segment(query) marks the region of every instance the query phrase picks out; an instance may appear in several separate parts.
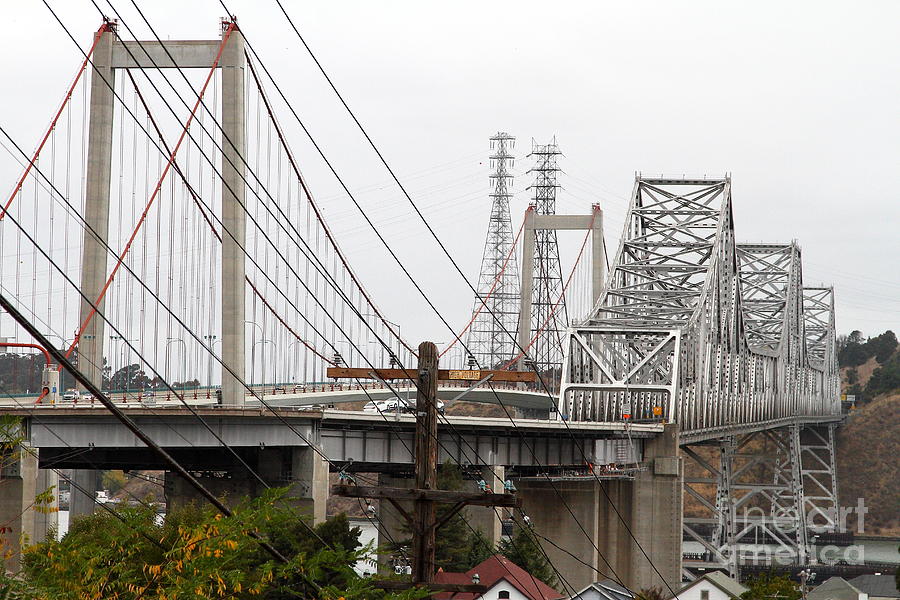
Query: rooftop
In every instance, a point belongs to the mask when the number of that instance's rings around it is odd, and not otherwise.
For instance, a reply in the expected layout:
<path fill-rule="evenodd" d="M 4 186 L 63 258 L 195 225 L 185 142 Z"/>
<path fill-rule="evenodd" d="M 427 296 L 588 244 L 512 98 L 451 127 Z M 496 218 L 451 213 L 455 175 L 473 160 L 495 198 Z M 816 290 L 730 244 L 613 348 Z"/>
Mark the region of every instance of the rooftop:
<path fill-rule="evenodd" d="M 528 573 L 517 565 L 501 555 L 494 555 L 471 569 L 465 573 L 456 573 L 439 570 L 435 577 L 435 583 L 446 583 L 467 584 L 472 583 L 472 577 L 477 573 L 481 584 L 491 588 L 499 582 L 504 581 L 532 600 L 562 600 L 565 596 Z M 438 600 L 476 600 L 481 594 L 466 592 L 443 592 L 433 596 Z"/>
<path fill-rule="evenodd" d="M 894 575 L 883 575 L 865 574 L 852 579 L 848 582 L 856 588 L 872 597 L 887 598 L 900 598 L 900 593 Z"/>

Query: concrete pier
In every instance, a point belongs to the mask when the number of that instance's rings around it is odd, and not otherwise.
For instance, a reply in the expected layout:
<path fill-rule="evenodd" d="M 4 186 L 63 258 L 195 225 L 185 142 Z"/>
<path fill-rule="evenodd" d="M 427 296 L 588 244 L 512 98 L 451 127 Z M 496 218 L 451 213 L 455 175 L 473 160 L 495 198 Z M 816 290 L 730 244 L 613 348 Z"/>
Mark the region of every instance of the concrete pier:
<path fill-rule="evenodd" d="M 0 471 L 0 554 L 3 558 L 4 568 L 12 572 L 18 572 L 21 562 L 22 540 L 33 537 L 34 525 L 34 512 L 31 508 L 36 496 L 37 470 L 37 456 L 26 450 L 18 450 L 12 455 L 2 456 L 2 471 Z"/>
<path fill-rule="evenodd" d="M 94 469 L 73 469 L 71 476 L 72 483 L 70 493 L 70 507 L 69 511 L 70 521 L 79 516 L 93 513 L 96 507 L 96 493 L 100 488 L 99 478 L 100 472 Z"/>
<path fill-rule="evenodd" d="M 549 544 L 543 544 L 545 550 L 568 583 L 578 589 L 604 577 L 620 579 L 630 588 L 637 590 L 655 586 L 676 588 L 681 580 L 682 461 L 678 454 L 677 426 L 668 424 L 662 436 L 644 441 L 643 468 L 632 480 L 609 480 L 561 481 L 531 480 L 517 482 L 527 515 L 531 518 L 536 531 L 575 555 L 578 560 Z"/>
<path fill-rule="evenodd" d="M 0 457 L 0 527 L 0 554 L 3 558 L 3 567 L 10 572 L 17 572 L 21 564 L 21 553 L 23 545 L 40 542 L 46 539 L 48 532 L 55 530 L 57 523 L 58 500 L 57 477 L 55 472 L 38 468 L 38 455 L 36 449 L 29 447 L 22 447 L 11 455 Z M 49 489 L 53 495 L 53 500 L 49 502 L 38 500 L 38 496 Z"/>

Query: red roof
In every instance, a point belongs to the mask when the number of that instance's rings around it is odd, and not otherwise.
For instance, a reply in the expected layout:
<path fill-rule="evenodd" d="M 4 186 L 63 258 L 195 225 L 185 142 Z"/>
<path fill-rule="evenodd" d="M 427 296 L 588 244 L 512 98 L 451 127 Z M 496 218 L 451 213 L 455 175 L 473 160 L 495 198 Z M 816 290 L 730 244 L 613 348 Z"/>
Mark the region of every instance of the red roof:
<path fill-rule="evenodd" d="M 453 573 L 440 570 L 436 573 L 435 583 L 471 584 L 473 575 L 478 573 L 481 584 L 491 588 L 501 581 L 505 581 L 531 600 L 562 600 L 565 596 L 531 575 L 521 568 L 501 555 L 494 555 L 465 573 Z M 443 592 L 433 596 L 437 600 L 477 600 L 481 595 L 468 592 Z"/>

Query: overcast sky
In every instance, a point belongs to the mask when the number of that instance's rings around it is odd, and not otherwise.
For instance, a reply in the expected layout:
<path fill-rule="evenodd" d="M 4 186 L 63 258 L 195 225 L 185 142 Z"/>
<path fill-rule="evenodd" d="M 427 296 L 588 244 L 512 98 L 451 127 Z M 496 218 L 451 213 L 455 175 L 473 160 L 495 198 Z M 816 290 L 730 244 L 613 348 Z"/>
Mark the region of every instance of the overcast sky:
<path fill-rule="evenodd" d="M 900 328 L 900 44 L 897 39 L 899 2 L 519 2 L 285 2 L 289 12 L 343 94 L 470 279 L 478 274 L 488 214 L 488 136 L 501 129 L 518 137 L 513 221 L 518 225 L 528 200 L 527 154 L 533 138 L 543 144 L 555 135 L 563 152 L 559 212 L 586 213 L 593 202 L 603 205 L 609 249 L 617 246 L 635 172 L 672 175 L 732 175 L 737 240 L 801 243 L 805 284 L 836 286 L 839 332 L 859 329 L 868 334 Z M 472 306 L 472 295 L 429 237 L 305 52 L 272 0 L 227 0 L 249 42 L 256 48 L 337 168 L 449 322 L 464 325 Z M 4 83 L 0 101 L 0 121 L 24 147 L 35 146 L 81 58 L 77 50 L 41 2 L 14 2 L 5 7 L 0 68 Z M 402 323 L 404 338 L 446 341 L 452 337 L 403 278 L 296 128 L 287 126 L 311 186 L 355 266 L 389 318 Z M 215 39 L 223 9 L 215 1 L 140 1 L 155 30 L 171 39 Z M 101 18 L 89 0 L 49 0 L 66 25 L 85 46 Z M 151 36 L 128 0 L 112 0 L 128 24 L 148 40 Z M 563 241 L 563 269 L 567 272 L 579 240 Z M 17 171 L 4 153 L 0 170 L 11 189 Z"/>

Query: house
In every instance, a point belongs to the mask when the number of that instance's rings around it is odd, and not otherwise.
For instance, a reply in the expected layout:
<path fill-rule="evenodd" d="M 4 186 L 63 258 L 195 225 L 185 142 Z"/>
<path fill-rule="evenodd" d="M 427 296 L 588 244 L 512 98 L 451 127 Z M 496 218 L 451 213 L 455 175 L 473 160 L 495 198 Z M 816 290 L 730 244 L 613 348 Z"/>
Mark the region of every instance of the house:
<path fill-rule="evenodd" d="M 359 528 L 360 532 L 359 541 L 362 549 L 371 543 L 373 549 L 378 547 L 378 530 L 376 525 L 371 518 L 348 516 L 349 528 Z M 377 552 L 373 551 L 359 558 L 353 568 L 359 576 L 369 576 L 378 572 Z"/>
<path fill-rule="evenodd" d="M 435 583 L 472 584 L 474 579 L 489 589 L 483 594 L 467 592 L 440 592 L 433 597 L 439 600 L 562 600 L 566 597 L 528 573 L 501 555 L 496 555 L 491 557 L 464 573 L 455 573 L 439 570 L 435 577 Z"/>
<path fill-rule="evenodd" d="M 865 574 L 849 580 L 850 584 L 861 592 L 868 594 L 869 600 L 892 600 L 900 598 L 900 593 L 894 575 L 881 575 Z"/>
<path fill-rule="evenodd" d="M 634 596 L 630 591 L 617 583 L 608 579 L 593 583 L 572 596 L 570 600 L 633 600 Z"/>
<path fill-rule="evenodd" d="M 807 595 L 807 600 L 868 600 L 868 595 L 855 587 L 841 577 L 832 577 L 811 591 Z"/>
<path fill-rule="evenodd" d="M 720 571 L 711 571 L 684 586 L 676 595 L 677 600 L 732 600 L 749 590 L 747 588 Z"/>

